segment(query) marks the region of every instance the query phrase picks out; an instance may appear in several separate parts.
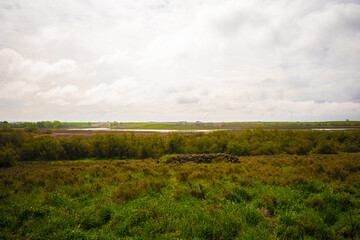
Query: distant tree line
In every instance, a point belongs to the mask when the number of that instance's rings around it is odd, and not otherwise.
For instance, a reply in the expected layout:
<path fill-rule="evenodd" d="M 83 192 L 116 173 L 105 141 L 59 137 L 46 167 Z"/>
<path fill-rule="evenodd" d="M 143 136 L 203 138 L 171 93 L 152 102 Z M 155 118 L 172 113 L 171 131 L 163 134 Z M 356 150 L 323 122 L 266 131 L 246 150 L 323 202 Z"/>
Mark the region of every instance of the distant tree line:
<path fill-rule="evenodd" d="M 30 131 L 16 130 L 9 128 L 2 128 L 0 134 L 0 165 L 5 166 L 10 165 L 15 161 L 33 161 L 66 160 L 89 158 L 110 159 L 108 158 L 125 159 L 134 158 L 138 159 L 151 158 L 158 158 L 166 154 L 178 154 L 185 153 L 189 154 L 206 153 L 227 153 L 240 156 L 257 155 L 292 154 L 304 155 L 309 154 L 330 154 L 340 152 L 360 152 L 360 131 L 336 131 L 284 130 L 269 130 L 257 129 L 234 133 L 223 131 L 217 131 L 205 134 L 197 134 L 185 135 L 177 133 L 169 133 L 166 137 L 157 133 L 149 135 L 137 135 L 133 133 L 116 134 L 112 133 L 100 134 L 87 138 L 80 137 L 55 139 L 49 136 L 38 136 Z"/>
<path fill-rule="evenodd" d="M 4 122 L 0 122 L 0 128 L 4 128 L 8 127 L 13 128 L 27 128 L 31 127 L 42 128 L 63 128 L 67 126 L 67 124 L 59 121 L 48 121 L 30 122 L 21 122 L 9 123 L 5 121 Z"/>

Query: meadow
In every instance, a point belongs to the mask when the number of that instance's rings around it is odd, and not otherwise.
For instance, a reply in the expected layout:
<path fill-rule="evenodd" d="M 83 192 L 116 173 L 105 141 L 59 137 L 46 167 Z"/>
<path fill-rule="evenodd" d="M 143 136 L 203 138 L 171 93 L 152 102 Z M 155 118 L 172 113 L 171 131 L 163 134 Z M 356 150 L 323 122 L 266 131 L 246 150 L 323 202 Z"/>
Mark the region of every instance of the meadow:
<path fill-rule="evenodd" d="M 183 163 L 164 163 L 153 159 L 137 160 L 96 160 L 29 162 L 19 162 L 13 167 L 0 169 L 0 239 L 23 239 L 27 238 L 48 239 L 359 239 L 360 232 L 360 154 L 351 154 L 294 156 L 284 155 L 239 157 L 239 163 L 229 163 L 220 159 L 209 164 Z"/>

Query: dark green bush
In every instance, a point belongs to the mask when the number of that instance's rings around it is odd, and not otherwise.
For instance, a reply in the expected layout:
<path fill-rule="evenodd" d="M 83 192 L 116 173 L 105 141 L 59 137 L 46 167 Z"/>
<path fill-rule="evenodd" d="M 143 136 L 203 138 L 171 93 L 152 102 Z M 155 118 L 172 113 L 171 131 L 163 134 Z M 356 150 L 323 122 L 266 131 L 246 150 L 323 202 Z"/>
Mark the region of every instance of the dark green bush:
<path fill-rule="evenodd" d="M 24 132 L 20 130 L 13 130 L 9 132 L 0 132 L 0 147 L 10 147 L 20 156 L 20 160 L 26 161 L 43 160 L 76 159 L 87 158 L 87 157 L 124 159 L 135 158 L 141 159 L 150 158 L 159 158 L 165 154 L 178 154 L 185 153 L 189 154 L 216 153 L 227 153 L 238 156 L 259 155 L 271 155 L 285 153 L 292 154 L 305 155 L 310 153 L 325 154 L 334 154 L 338 151 L 347 152 L 360 152 L 360 131 L 329 132 L 313 131 L 293 131 L 289 130 L 285 131 L 275 130 L 267 131 L 259 129 L 257 130 L 247 130 L 243 132 L 235 133 L 231 133 L 222 131 L 205 134 L 189 135 L 185 135 L 178 133 L 170 133 L 166 136 L 158 134 L 146 135 L 138 135 L 133 133 L 117 134 L 112 133 L 98 134 L 87 139 L 80 137 L 65 139 L 55 139 L 48 136 L 36 136 L 29 132 Z M 37 126 L 30 126 L 29 129 L 35 129 Z"/>
<path fill-rule="evenodd" d="M 279 153 L 279 150 L 277 146 L 274 142 L 270 141 L 267 142 L 258 144 L 261 145 L 256 149 L 252 151 L 253 155 L 273 155 Z"/>
<path fill-rule="evenodd" d="M 319 142 L 314 150 L 315 153 L 322 154 L 333 154 L 337 153 L 336 147 L 333 141 L 328 140 L 324 140 Z"/>
<path fill-rule="evenodd" d="M 242 143 L 232 140 L 234 141 L 229 141 L 227 145 L 227 153 L 238 156 L 246 156 L 250 155 L 251 149 L 251 148 L 248 142 L 240 142 Z"/>
<path fill-rule="evenodd" d="M 9 147 L 2 147 L 4 148 L 0 148 L 0 167 L 9 167 L 13 166 L 16 160 L 18 160 L 18 155 L 16 151 L 13 148 Z"/>
<path fill-rule="evenodd" d="M 24 132 L 37 133 L 39 132 L 39 129 L 36 127 L 26 127 L 24 130 Z"/>

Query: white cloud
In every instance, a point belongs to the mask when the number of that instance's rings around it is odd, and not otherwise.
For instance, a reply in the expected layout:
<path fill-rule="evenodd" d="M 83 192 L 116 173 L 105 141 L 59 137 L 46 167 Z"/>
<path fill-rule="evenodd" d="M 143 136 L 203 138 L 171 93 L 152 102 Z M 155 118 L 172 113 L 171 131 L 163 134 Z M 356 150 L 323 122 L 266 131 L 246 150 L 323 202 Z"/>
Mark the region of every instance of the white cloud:
<path fill-rule="evenodd" d="M 137 82 L 131 79 L 123 79 L 112 82 L 111 84 L 102 83 L 86 90 L 82 97 L 83 99 L 77 105 L 83 106 L 90 105 L 88 106 L 99 104 L 106 104 L 115 105 L 127 103 L 135 97 L 136 97 L 134 93 L 131 99 L 127 99 L 133 91 L 137 91 Z"/>
<path fill-rule="evenodd" d="M 57 99 L 61 99 L 61 101 L 60 102 L 64 104 L 69 102 L 65 101 L 78 98 L 79 94 L 78 88 L 76 86 L 72 85 L 67 85 L 63 87 L 59 86 L 52 88 L 45 91 L 40 91 L 36 93 L 36 97 L 37 96 L 45 100 Z"/>
<path fill-rule="evenodd" d="M 359 119 L 360 85 L 360 44 L 360 3 L 356 1 L 323 0 L 308 2 L 298 0 L 264 1 L 237 1 L 202 0 L 192 1 L 175 0 L 137 1 L 66 1 L 54 2 L 5 0 L 0 3 L 0 36 L 0 103 L 16 102 L 22 110 L 19 115 L 0 104 L 1 115 L 10 120 L 53 116 L 65 120 L 225 120 L 324 120 Z M 37 110 L 28 106 L 29 101 L 38 106 Z M 42 110 L 50 114 L 39 114 Z"/>
<path fill-rule="evenodd" d="M 34 82 L 48 81 L 53 78 L 62 75 L 70 74 L 78 68 L 76 62 L 70 59 L 60 59 L 56 62 L 50 63 L 48 61 L 40 60 L 36 60 L 31 58 L 27 58 L 21 55 L 14 50 L 8 48 L 0 50 L 1 75 L 1 82 L 9 81 L 14 80 L 20 80 Z"/>

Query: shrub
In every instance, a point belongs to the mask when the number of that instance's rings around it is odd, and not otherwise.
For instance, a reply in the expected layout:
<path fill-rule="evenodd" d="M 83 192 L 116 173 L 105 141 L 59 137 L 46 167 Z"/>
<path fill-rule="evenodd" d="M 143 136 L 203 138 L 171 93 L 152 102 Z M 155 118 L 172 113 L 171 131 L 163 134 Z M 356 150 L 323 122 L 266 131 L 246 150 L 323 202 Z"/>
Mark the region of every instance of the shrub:
<path fill-rule="evenodd" d="M 173 133 L 169 133 L 168 137 L 166 141 L 166 152 L 171 154 L 174 153 L 183 153 L 185 142 L 185 136 L 175 132 Z"/>
<path fill-rule="evenodd" d="M 54 132 L 50 129 L 48 129 L 43 133 L 48 134 L 52 134 Z"/>
<path fill-rule="evenodd" d="M 314 150 L 315 153 L 322 154 L 333 154 L 337 153 L 335 145 L 332 141 L 328 140 L 324 140 L 319 142 Z"/>
<path fill-rule="evenodd" d="M 60 144 L 58 140 L 54 139 L 49 136 L 42 136 L 32 140 L 32 141 L 25 144 L 24 145 L 21 152 L 20 156 L 21 160 L 27 161 L 42 160 L 48 161 L 51 160 L 57 160 L 61 159 L 64 155 L 64 150 L 62 146 Z"/>
<path fill-rule="evenodd" d="M 270 141 L 261 144 L 259 148 L 253 151 L 253 154 L 256 155 L 273 155 L 278 153 L 279 152 L 278 148 L 274 142 Z"/>
<path fill-rule="evenodd" d="M 24 132 L 37 133 L 39 132 L 39 129 L 36 127 L 26 127 L 24 130 Z"/>
<path fill-rule="evenodd" d="M 9 167 L 13 166 L 15 162 L 18 158 L 17 152 L 12 148 L 8 147 L 4 147 L 3 149 L 0 149 L 0 167 Z"/>
<path fill-rule="evenodd" d="M 227 153 L 239 156 L 246 156 L 250 155 L 251 149 L 248 143 L 246 142 L 238 143 L 240 142 L 234 141 L 229 141 L 227 145 Z"/>
<path fill-rule="evenodd" d="M 164 163 L 168 163 L 172 162 L 174 157 L 178 156 L 178 154 L 169 154 L 162 156 L 159 160 L 159 162 Z"/>
<path fill-rule="evenodd" d="M 357 141 L 353 141 L 349 139 L 347 139 L 347 140 L 343 142 L 341 146 L 341 150 L 345 152 L 355 153 L 356 152 L 360 152 L 360 145 Z"/>

